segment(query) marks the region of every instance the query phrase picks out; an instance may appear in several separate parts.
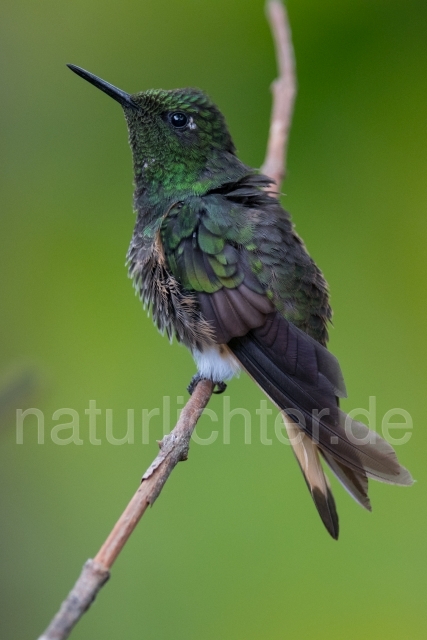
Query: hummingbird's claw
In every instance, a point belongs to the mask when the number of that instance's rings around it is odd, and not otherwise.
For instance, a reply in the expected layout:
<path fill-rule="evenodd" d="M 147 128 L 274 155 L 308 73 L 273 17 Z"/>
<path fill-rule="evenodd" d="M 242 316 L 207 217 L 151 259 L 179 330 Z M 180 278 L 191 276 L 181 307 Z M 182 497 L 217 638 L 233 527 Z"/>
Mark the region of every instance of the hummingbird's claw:
<path fill-rule="evenodd" d="M 197 385 L 200 380 L 205 379 L 201 374 L 198 373 L 193 376 L 187 388 L 190 395 L 192 395 Z M 222 380 L 218 382 L 214 382 L 214 387 L 213 394 L 220 394 L 224 392 L 227 386 Z"/>
<path fill-rule="evenodd" d="M 187 389 L 190 395 L 192 395 L 198 383 L 202 378 L 202 376 L 198 373 L 197 372 L 192 378 L 189 385 L 188 385 Z"/>
<path fill-rule="evenodd" d="M 215 383 L 213 393 L 216 394 L 220 394 L 224 392 L 228 386 L 222 381 Z"/>

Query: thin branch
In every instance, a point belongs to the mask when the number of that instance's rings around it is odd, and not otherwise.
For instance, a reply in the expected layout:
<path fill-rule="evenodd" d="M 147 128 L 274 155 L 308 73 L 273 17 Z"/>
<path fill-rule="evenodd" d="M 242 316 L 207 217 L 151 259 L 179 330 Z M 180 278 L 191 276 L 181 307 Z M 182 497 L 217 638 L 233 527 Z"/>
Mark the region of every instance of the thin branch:
<path fill-rule="evenodd" d="M 213 391 L 212 381 L 202 380 L 197 385 L 192 395 L 182 411 L 179 420 L 172 432 L 164 437 L 160 443 L 160 452 L 143 476 L 141 484 L 98 553 L 93 560 L 87 561 L 78 580 L 49 626 L 39 640 L 63 640 L 68 637 L 73 627 L 91 604 L 98 592 L 111 576 L 109 570 L 149 505 L 154 503 L 175 466 L 180 462 L 187 459 L 191 437 L 197 422 Z"/>
<path fill-rule="evenodd" d="M 87 561 L 78 580 L 49 626 L 39 640 L 66 640 L 76 623 L 89 608 L 102 586 L 109 580 L 111 567 L 149 505 L 154 503 L 174 468 L 179 462 L 187 459 L 191 437 L 198 420 L 213 393 L 213 383 L 203 379 L 197 385 L 192 395 L 182 411 L 178 422 L 170 434 L 164 437 L 160 444 L 160 452 L 143 476 L 141 484 L 105 542 L 93 560 Z M 280 77 L 273 84 L 273 105 L 266 159 L 261 171 L 274 180 L 279 191 L 285 172 L 285 159 L 287 142 L 296 91 L 293 54 L 290 30 L 285 9 L 279 0 L 270 0 L 267 4 L 267 9 L 275 44 Z"/>
<path fill-rule="evenodd" d="M 179 420 L 172 432 L 164 437 L 160 444 L 160 452 L 142 477 L 141 485 L 137 491 L 94 560 L 99 563 L 110 568 L 148 506 L 154 503 L 175 466 L 181 461 L 187 461 L 191 436 L 200 416 L 207 404 L 213 392 L 213 382 L 206 380 L 201 380 L 197 385 L 192 395 L 182 411 Z"/>
<path fill-rule="evenodd" d="M 277 64 L 279 76 L 272 84 L 273 104 L 266 156 L 261 172 L 273 179 L 279 192 L 283 180 L 286 174 L 286 159 L 288 140 L 294 105 L 297 90 L 294 53 L 292 43 L 291 31 L 285 7 L 280 0 L 271 0 L 266 5 L 267 15 L 274 40 L 276 53 Z"/>

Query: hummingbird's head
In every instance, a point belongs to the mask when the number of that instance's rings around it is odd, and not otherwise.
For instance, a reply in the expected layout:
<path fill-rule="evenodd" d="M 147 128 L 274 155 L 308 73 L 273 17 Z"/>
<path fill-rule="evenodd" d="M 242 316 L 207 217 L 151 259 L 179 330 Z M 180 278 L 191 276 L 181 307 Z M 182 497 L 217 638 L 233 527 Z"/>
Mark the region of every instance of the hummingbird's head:
<path fill-rule="evenodd" d="M 202 193 L 216 185 L 217 176 L 224 173 L 241 174 L 243 165 L 235 158 L 235 148 L 223 115 L 202 90 L 189 88 L 172 90 L 150 90 L 130 95 L 78 67 L 67 65 L 76 73 L 118 101 L 123 107 L 129 131 L 129 140 L 133 155 L 135 179 L 137 187 L 170 193 L 189 192 Z"/>
<path fill-rule="evenodd" d="M 220 169 L 226 156 L 236 152 L 223 115 L 202 90 L 186 88 L 168 91 L 164 90 L 151 90 L 132 95 L 131 99 L 139 108 L 124 108 L 129 131 L 129 139 L 134 159 L 135 176 L 159 176 L 163 184 L 171 182 L 171 188 L 179 188 L 201 179 L 209 171 L 214 172 Z"/>

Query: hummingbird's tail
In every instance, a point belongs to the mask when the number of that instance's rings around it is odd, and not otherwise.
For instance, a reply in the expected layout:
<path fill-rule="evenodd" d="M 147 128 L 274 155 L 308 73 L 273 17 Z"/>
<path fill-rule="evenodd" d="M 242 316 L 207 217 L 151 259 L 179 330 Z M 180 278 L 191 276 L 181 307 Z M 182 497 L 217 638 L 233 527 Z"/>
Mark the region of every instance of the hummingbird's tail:
<path fill-rule="evenodd" d="M 371 509 L 368 493 L 368 477 L 383 482 L 400 485 L 410 485 L 413 481 L 409 472 L 401 466 L 391 445 L 364 424 L 352 419 L 339 408 L 338 397 L 345 397 L 346 393 L 342 375 L 336 358 L 321 345 L 276 312 L 268 315 L 265 325 L 230 341 L 228 346 L 247 372 L 283 413 L 289 439 L 323 523 L 333 538 L 338 538 L 338 518 L 333 497 L 321 463 L 321 457 L 351 496 L 366 509 Z"/>

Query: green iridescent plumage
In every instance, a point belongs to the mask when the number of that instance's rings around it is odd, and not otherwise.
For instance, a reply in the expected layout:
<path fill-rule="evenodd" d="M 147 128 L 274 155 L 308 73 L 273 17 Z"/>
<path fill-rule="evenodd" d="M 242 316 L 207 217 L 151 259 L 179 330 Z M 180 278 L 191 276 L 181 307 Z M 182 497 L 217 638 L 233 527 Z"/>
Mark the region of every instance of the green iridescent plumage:
<path fill-rule="evenodd" d="M 235 149 L 223 116 L 204 93 L 197 89 L 173 90 L 172 91 L 152 90 L 132 95 L 132 100 L 141 108 L 137 110 L 125 110 L 129 131 L 129 140 L 133 154 L 135 180 L 138 187 L 148 190 L 151 203 L 158 202 L 158 196 L 166 199 L 180 195 L 201 195 L 228 180 L 237 179 L 245 174 L 246 169 L 242 163 L 235 161 Z M 188 121 L 188 126 L 185 131 L 174 130 L 168 117 L 176 111 L 185 111 Z"/>
<path fill-rule="evenodd" d="M 261 191 L 261 186 L 268 186 L 268 181 L 251 174 L 239 183 L 235 189 L 227 194 L 208 194 L 203 197 L 188 197 L 170 209 L 161 224 L 161 238 L 166 260 L 173 274 L 186 290 L 213 294 L 222 288 L 234 289 L 244 282 L 253 290 L 266 295 L 286 318 L 323 343 L 326 338 L 326 322 L 330 315 L 325 282 L 293 230 L 288 216 L 280 207 L 275 199 Z M 242 184 L 246 186 L 242 197 Z"/>
<path fill-rule="evenodd" d="M 296 456 L 323 523 L 334 538 L 338 538 L 338 520 L 334 500 L 320 462 L 321 457 L 356 501 L 369 510 L 368 477 L 395 484 L 412 484 L 411 475 L 399 464 L 392 447 L 364 425 L 353 420 L 339 409 L 338 398 L 347 394 L 338 362 L 326 349 L 327 325 L 331 315 L 326 282 L 293 228 L 290 218 L 271 189 L 270 180 L 239 160 L 222 114 L 204 93 L 197 89 L 155 90 L 129 95 L 78 67 L 70 66 L 74 71 L 121 103 L 127 120 L 134 167 L 136 223 L 128 254 L 129 272 L 144 303 L 150 310 L 158 329 L 188 346 L 198 364 L 199 376 L 207 376 L 217 384 L 233 375 L 240 364 L 285 414 L 285 424 Z"/>
<path fill-rule="evenodd" d="M 326 325 L 331 316 L 325 280 L 294 231 L 288 215 L 273 196 L 266 194 L 270 181 L 242 163 L 236 156 L 234 146 L 222 115 L 203 92 L 193 89 L 169 91 L 150 91 L 130 96 L 141 110 L 125 109 L 135 170 L 135 204 L 141 223 L 131 245 L 130 258 L 132 276 L 138 279 L 138 271 L 134 263 L 137 250 L 145 250 L 159 235 L 167 267 L 186 292 L 214 293 L 223 287 L 230 289 L 238 287 L 251 272 L 251 288 L 265 295 L 285 317 L 324 344 L 327 338 Z M 185 130 L 177 130 L 171 125 L 170 115 L 184 110 L 189 122 Z M 156 307 L 156 300 L 143 298 L 150 305 Z M 157 324 L 163 328 L 166 319 Z"/>

